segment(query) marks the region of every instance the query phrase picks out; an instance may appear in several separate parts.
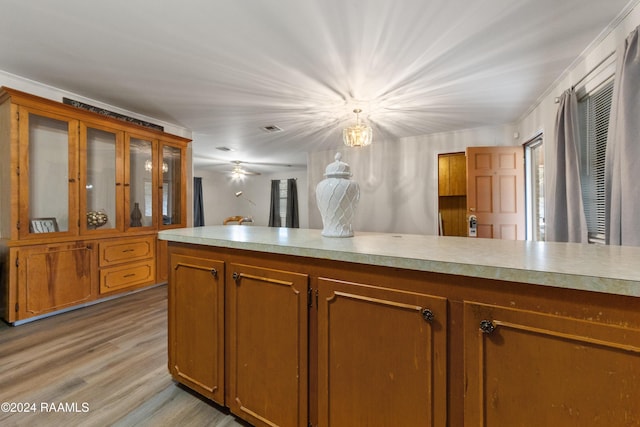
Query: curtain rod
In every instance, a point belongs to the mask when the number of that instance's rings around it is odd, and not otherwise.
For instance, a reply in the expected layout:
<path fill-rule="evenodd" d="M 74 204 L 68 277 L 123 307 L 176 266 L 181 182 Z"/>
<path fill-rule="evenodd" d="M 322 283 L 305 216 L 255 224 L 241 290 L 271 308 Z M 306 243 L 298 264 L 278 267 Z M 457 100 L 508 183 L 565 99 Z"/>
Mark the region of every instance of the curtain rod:
<path fill-rule="evenodd" d="M 607 55 L 594 67 L 589 71 L 573 85 L 571 86 L 574 88 L 579 85 L 583 82 L 593 73 L 597 70 L 616 53 L 616 49 Z M 556 104 L 560 102 L 560 98 L 556 97 L 553 102 L 556 103 Z"/>

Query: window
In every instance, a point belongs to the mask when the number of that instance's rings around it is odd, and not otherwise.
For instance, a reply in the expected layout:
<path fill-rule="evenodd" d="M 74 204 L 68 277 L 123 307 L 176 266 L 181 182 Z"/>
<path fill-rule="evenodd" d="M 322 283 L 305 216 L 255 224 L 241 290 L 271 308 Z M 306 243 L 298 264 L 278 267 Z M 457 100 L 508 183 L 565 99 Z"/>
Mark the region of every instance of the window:
<path fill-rule="evenodd" d="M 579 99 L 580 156 L 580 169 L 582 194 L 589 238 L 589 242 L 596 243 L 604 243 L 605 239 L 605 157 L 608 128 L 613 91 L 613 80 L 611 79 L 599 88 L 587 94 Z"/>
<path fill-rule="evenodd" d="M 287 180 L 279 180 L 279 196 L 280 206 L 279 210 L 281 221 L 282 226 L 286 225 L 287 202 L 288 193 Z"/>
<path fill-rule="evenodd" d="M 273 227 L 275 226 L 279 227 L 298 228 L 299 222 L 296 178 L 291 179 L 277 180 L 271 180 L 271 202 L 269 216 L 269 226 Z M 279 216 L 275 215 L 275 210 L 279 210 Z"/>
<path fill-rule="evenodd" d="M 527 240 L 541 241 L 545 240 L 544 194 L 544 151 L 542 134 L 524 144 L 525 152 L 525 180 L 526 213 L 527 233 Z"/>

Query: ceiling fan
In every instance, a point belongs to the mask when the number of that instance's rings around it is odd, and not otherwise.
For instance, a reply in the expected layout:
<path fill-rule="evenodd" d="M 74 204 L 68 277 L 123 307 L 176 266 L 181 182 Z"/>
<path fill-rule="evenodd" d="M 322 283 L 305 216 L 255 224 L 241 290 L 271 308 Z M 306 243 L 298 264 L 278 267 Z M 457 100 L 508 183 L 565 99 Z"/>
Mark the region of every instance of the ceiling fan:
<path fill-rule="evenodd" d="M 275 163 L 250 161 L 230 160 L 212 157 L 195 155 L 194 158 L 194 165 L 209 168 L 220 169 L 222 166 L 228 168 L 230 164 L 232 166 L 231 170 L 226 169 L 233 177 L 237 177 L 261 175 L 261 173 L 268 172 L 268 173 L 283 168 L 294 168 L 299 169 L 304 168 L 304 165 L 298 165 L 282 163 Z"/>
<path fill-rule="evenodd" d="M 246 169 L 241 166 L 242 162 L 236 160 L 231 162 L 234 165 L 232 171 L 230 172 L 232 177 L 253 176 L 258 175 L 262 175 L 258 172 L 252 171 Z"/>

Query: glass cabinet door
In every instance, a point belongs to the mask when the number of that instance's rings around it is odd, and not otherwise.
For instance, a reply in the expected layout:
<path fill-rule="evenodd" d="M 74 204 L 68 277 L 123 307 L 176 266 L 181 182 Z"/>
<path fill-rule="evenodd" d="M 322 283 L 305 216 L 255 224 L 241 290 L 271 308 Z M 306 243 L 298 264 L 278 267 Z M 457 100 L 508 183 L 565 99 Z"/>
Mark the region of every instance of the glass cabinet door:
<path fill-rule="evenodd" d="M 182 214 L 185 209 L 185 196 L 182 192 L 183 155 L 181 148 L 163 144 L 161 152 L 162 162 L 162 178 L 161 188 L 162 226 L 168 226 L 177 225 L 184 226 Z"/>
<path fill-rule="evenodd" d="M 128 216 L 125 220 L 126 229 L 138 229 L 142 227 L 155 227 L 157 223 L 156 215 L 157 197 L 157 176 L 154 172 L 157 168 L 158 163 L 155 149 L 156 141 L 128 135 L 125 150 L 126 155 L 125 186 L 125 212 Z"/>
<path fill-rule="evenodd" d="M 77 234 L 77 203 L 78 171 L 75 155 L 77 147 L 77 121 L 60 116 L 31 111 L 21 107 L 20 112 L 20 202 L 20 237 L 42 238 L 42 233 L 56 233 Z"/>
<path fill-rule="evenodd" d="M 81 230 L 87 232 L 122 230 L 122 196 L 123 173 L 121 165 L 117 160 L 121 156 L 122 144 L 122 136 L 121 132 L 98 126 L 81 124 L 81 151 L 84 155 L 80 158 L 81 172 L 81 192 L 83 196 L 80 203 L 81 223 Z"/>

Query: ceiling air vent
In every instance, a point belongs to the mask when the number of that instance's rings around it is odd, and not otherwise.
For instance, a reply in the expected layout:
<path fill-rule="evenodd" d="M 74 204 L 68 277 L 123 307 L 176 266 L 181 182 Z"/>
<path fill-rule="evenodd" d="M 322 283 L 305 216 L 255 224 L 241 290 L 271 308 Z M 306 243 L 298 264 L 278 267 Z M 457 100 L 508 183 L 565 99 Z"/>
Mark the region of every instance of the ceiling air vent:
<path fill-rule="evenodd" d="M 268 133 L 271 133 L 280 132 L 284 130 L 276 125 L 269 125 L 261 128 L 264 131 Z"/>
<path fill-rule="evenodd" d="M 222 146 L 218 146 L 220 147 L 216 147 L 216 149 L 224 152 L 229 152 L 234 150 L 228 147 Z"/>

